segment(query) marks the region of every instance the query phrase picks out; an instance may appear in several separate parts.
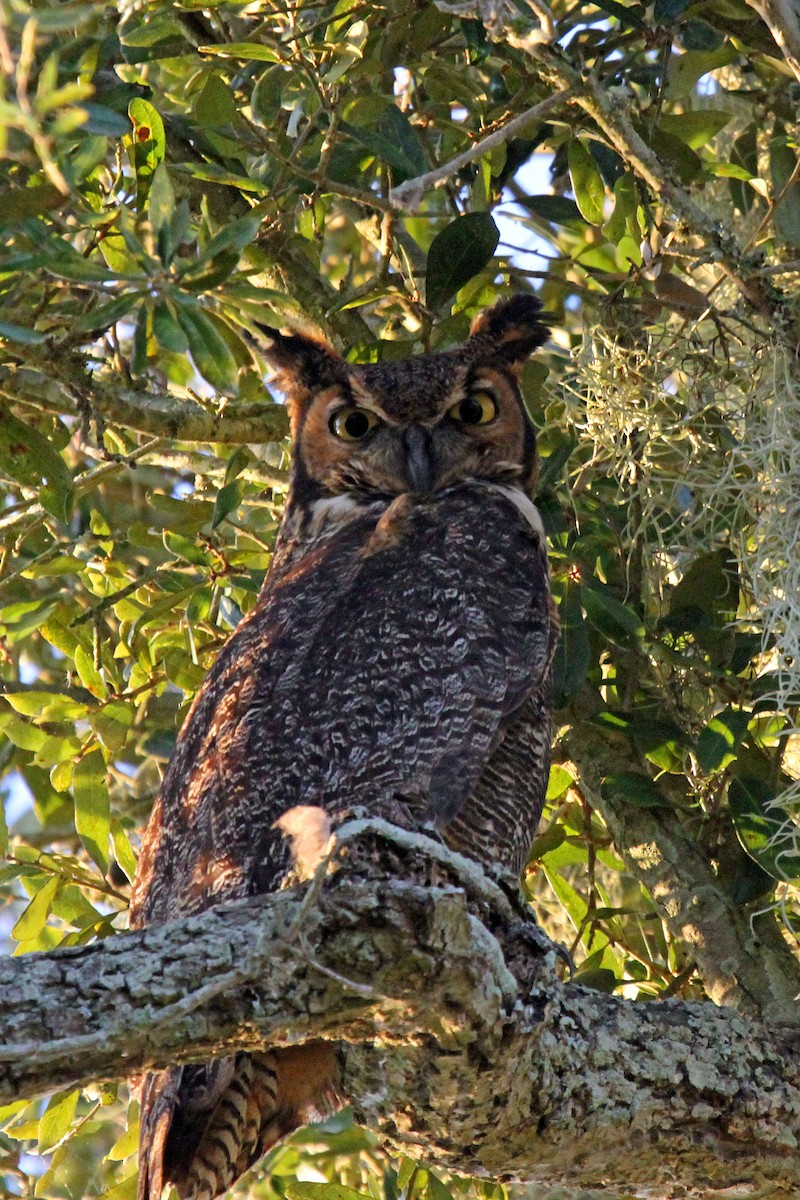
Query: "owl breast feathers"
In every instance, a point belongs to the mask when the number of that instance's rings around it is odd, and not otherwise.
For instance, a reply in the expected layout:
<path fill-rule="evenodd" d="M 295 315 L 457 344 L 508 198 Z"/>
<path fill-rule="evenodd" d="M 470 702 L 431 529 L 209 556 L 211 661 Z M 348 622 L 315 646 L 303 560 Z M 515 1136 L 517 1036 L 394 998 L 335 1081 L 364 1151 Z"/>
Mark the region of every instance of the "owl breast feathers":
<path fill-rule="evenodd" d="M 308 336 L 272 332 L 269 354 L 289 403 L 294 451 L 291 487 L 272 565 L 258 602 L 221 652 L 185 721 L 144 839 L 130 917 L 134 927 L 187 915 L 223 900 L 271 891 L 309 874 L 327 851 L 331 831 L 354 810 L 434 833 L 451 846 L 483 862 L 519 872 L 535 832 L 547 784 L 550 744 L 550 668 L 557 636 L 541 522 L 530 497 L 536 474 L 535 438 L 516 381 L 525 359 L 548 336 L 536 298 L 519 295 L 481 315 L 466 342 L 450 351 L 383 365 L 354 366 Z M 329 1044 L 314 1044 L 257 1055 L 239 1055 L 150 1075 L 143 1084 L 139 1200 L 158 1200 L 168 1180 L 184 1200 L 213 1200 L 285 1133 L 339 1102 L 335 1053 Z"/>

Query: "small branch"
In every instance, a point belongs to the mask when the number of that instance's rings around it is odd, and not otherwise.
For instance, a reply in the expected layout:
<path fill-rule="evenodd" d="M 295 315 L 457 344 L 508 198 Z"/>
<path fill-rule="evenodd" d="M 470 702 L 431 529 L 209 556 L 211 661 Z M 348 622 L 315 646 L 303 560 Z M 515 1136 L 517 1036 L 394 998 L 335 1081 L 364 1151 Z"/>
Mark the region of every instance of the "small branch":
<path fill-rule="evenodd" d="M 760 15 L 770 30 L 787 63 L 798 81 L 800 81 L 800 19 L 797 7 L 791 0 L 747 0 L 748 4 Z"/>
<path fill-rule="evenodd" d="M 10 363 L 0 367 L 0 394 L 9 404 L 26 406 L 56 415 L 80 416 L 77 396 L 85 392 L 87 405 L 98 412 L 108 424 L 116 424 L 143 434 L 180 442 L 207 442 L 231 445 L 272 443 L 283 440 L 288 431 L 288 418 L 285 408 L 266 397 L 263 402 L 241 404 L 231 403 L 219 411 L 210 411 L 191 399 L 121 387 L 119 379 L 90 377 L 73 371 L 63 386 L 41 370 L 28 366 L 17 368 Z"/>
<path fill-rule="evenodd" d="M 390 190 L 389 198 L 393 205 L 406 212 L 413 212 L 417 210 L 425 190 L 440 185 L 455 176 L 464 167 L 503 145 L 516 135 L 527 125 L 566 103 L 572 96 L 572 88 L 566 88 L 553 94 L 515 117 L 448 162 L 422 175 L 403 182 Z"/>

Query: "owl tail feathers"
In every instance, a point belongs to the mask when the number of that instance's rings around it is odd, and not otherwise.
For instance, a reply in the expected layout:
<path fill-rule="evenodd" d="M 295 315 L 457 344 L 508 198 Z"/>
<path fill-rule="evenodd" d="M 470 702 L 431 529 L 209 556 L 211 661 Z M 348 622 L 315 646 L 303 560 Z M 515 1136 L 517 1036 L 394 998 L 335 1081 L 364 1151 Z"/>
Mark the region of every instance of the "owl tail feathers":
<path fill-rule="evenodd" d="M 344 1103 L 338 1088 L 338 1067 L 332 1046 L 318 1042 L 257 1055 L 239 1054 L 201 1068 L 177 1068 L 148 1077 L 142 1093 L 142 1131 L 138 1200 L 162 1200 L 162 1190 L 169 1181 L 180 1200 L 212 1200 L 223 1193 L 270 1148 L 298 1127 L 330 1113 Z M 148 1097 L 146 1088 L 152 1079 L 157 1092 Z M 199 1073 L 206 1074 L 199 1087 Z"/>

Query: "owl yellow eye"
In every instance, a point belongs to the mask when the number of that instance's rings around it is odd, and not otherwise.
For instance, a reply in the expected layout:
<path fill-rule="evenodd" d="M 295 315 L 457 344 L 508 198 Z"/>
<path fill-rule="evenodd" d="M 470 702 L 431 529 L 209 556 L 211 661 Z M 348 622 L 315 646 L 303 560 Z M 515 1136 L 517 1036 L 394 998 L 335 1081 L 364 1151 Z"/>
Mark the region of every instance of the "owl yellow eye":
<path fill-rule="evenodd" d="M 331 415 L 329 422 L 330 431 L 337 437 L 343 440 L 352 441 L 362 440 L 379 425 L 379 418 L 370 410 L 354 406 L 349 406 L 338 410 Z"/>
<path fill-rule="evenodd" d="M 497 405 L 493 396 L 487 390 L 476 390 L 471 392 L 463 399 L 449 409 L 450 417 L 467 425 L 484 425 L 493 420 L 497 413 Z"/>

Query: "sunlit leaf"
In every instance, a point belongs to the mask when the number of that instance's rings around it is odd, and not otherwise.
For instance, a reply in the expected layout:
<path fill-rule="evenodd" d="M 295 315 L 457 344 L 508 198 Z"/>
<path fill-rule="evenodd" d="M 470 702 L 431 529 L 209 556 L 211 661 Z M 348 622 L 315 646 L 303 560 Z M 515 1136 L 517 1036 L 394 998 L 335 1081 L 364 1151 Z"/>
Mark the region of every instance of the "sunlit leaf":
<path fill-rule="evenodd" d="M 38 1149 L 40 1153 L 47 1152 L 63 1138 L 69 1129 L 76 1111 L 78 1101 L 81 1093 L 79 1089 L 71 1089 L 55 1094 L 49 1101 L 39 1123 L 38 1138 Z"/>
<path fill-rule="evenodd" d="M 578 208 L 584 219 L 592 225 L 599 225 L 603 222 L 605 195 L 605 188 L 601 173 L 590 152 L 580 139 L 572 138 L 568 148 L 568 162 L 572 188 Z"/>
<path fill-rule="evenodd" d="M 136 176 L 138 202 L 141 206 L 146 202 L 155 170 L 164 158 L 166 143 L 163 120 L 153 105 L 147 100 L 136 98 L 129 103 L 128 112 L 133 128 L 131 139 L 132 161 Z"/>
<path fill-rule="evenodd" d="M 797 825 L 776 801 L 775 789 L 764 780 L 742 777 L 732 779 L 728 791 L 728 800 L 737 836 L 743 848 L 765 872 L 777 880 L 800 880 L 800 836 Z"/>
<path fill-rule="evenodd" d="M 216 57 L 232 58 L 249 61 L 281 62 L 281 56 L 277 51 L 261 43 L 249 42 L 223 42 L 216 45 L 205 45 L 198 47 L 198 52 Z"/>
<path fill-rule="evenodd" d="M 367 1194 L 337 1183 L 297 1182 L 289 1183 L 286 1189 L 287 1200 L 372 1200 Z"/>
<path fill-rule="evenodd" d="M 52 903 L 58 891 L 63 885 L 63 880 L 56 874 L 46 879 L 34 894 L 27 906 L 11 930 L 11 936 L 18 942 L 29 942 L 36 938 L 45 924 L 50 914 Z"/>
<path fill-rule="evenodd" d="M 702 770 L 710 773 L 722 770 L 735 760 L 739 745 L 746 733 L 752 714 L 745 711 L 726 708 L 709 722 L 699 737 L 697 745 L 697 760 Z"/>
<path fill-rule="evenodd" d="M 666 114 L 662 116 L 659 125 L 662 130 L 678 138 L 694 149 L 701 148 L 709 143 L 733 118 L 732 113 L 724 110 L 698 109 L 698 110 L 676 114 Z"/>
<path fill-rule="evenodd" d="M 108 845 L 110 830 L 110 814 L 105 761 L 100 750 L 94 750 L 84 756 L 75 764 L 72 777 L 72 789 L 75 806 L 75 826 L 85 848 L 104 875 L 108 869 Z"/>

